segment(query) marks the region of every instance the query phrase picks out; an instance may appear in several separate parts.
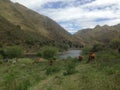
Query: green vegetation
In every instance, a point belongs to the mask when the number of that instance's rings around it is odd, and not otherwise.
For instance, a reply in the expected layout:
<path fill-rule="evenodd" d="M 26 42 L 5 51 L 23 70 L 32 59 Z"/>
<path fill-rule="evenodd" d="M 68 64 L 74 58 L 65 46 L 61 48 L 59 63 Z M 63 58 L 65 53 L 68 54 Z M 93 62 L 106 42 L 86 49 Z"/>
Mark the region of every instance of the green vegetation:
<path fill-rule="evenodd" d="M 63 51 L 67 51 L 70 47 L 68 44 L 65 44 L 61 45 L 61 46 L 63 50 Z"/>
<path fill-rule="evenodd" d="M 72 90 L 70 89 L 75 90 L 119 90 L 120 88 L 119 84 L 120 82 L 120 58 L 119 53 L 115 50 L 107 51 L 103 50 L 96 53 L 97 57 L 96 57 L 95 61 L 89 62 L 91 63 L 86 63 L 86 62 L 88 58 L 86 53 L 83 54 L 84 58 L 85 59 L 81 62 L 76 59 L 78 58 L 69 58 L 65 60 L 57 60 L 52 64 L 54 65 L 50 66 L 47 60 L 37 63 L 33 63 L 34 61 L 34 59 L 29 59 L 25 58 L 21 59 L 18 59 L 17 63 L 13 64 L 12 64 L 8 62 L 3 62 L 0 66 L 0 90 Z"/>
<path fill-rule="evenodd" d="M 23 55 L 23 49 L 21 47 L 17 46 L 11 46 L 3 48 L 4 53 L 5 57 L 10 58 L 22 57 Z"/>
<path fill-rule="evenodd" d="M 110 43 L 110 47 L 113 47 L 111 48 L 116 49 L 120 48 L 120 39 L 113 39 Z"/>
<path fill-rule="evenodd" d="M 0 64 L 4 63 L 3 62 L 3 57 L 4 56 L 0 55 Z"/>
<path fill-rule="evenodd" d="M 76 60 L 73 59 L 70 63 L 68 63 L 65 69 L 65 72 L 62 74 L 66 76 L 66 75 L 70 75 L 75 73 L 76 71 L 76 69 L 75 69 L 77 62 L 76 64 Z M 74 60 L 74 61 L 73 62 L 73 60 Z"/>
<path fill-rule="evenodd" d="M 96 44 L 92 47 L 92 51 L 96 52 L 101 51 L 106 49 L 104 47 L 106 46 L 103 44 Z"/>
<path fill-rule="evenodd" d="M 120 90 L 120 54 L 117 49 L 120 49 L 120 40 L 119 38 L 120 34 L 119 32 L 120 24 L 114 26 L 110 26 L 96 27 L 94 29 L 90 29 L 78 32 L 73 37 L 60 26 L 55 22 L 49 18 L 38 14 L 24 7 L 19 4 L 15 4 L 8 0 L 1 0 L 0 3 L 0 41 L 1 39 L 0 46 L 0 90 Z M 79 43 L 82 46 L 81 42 L 86 45 L 92 45 L 84 48 L 82 50 L 83 61 L 79 62 L 77 58 L 67 58 L 66 60 L 62 60 L 56 59 L 57 49 L 62 51 L 67 50 L 72 47 L 79 47 Z M 22 58 L 23 52 L 22 48 L 15 45 L 23 46 L 25 52 L 35 52 L 40 49 L 41 51 L 37 53 L 37 56 L 42 57 L 41 61 L 35 58 Z M 91 51 L 95 51 L 97 57 L 92 62 L 86 63 L 88 59 L 88 53 Z M 50 65 L 48 60 L 54 60 L 52 65 Z M 7 63 L 4 58 L 4 57 L 8 58 Z M 16 61 L 15 63 L 8 61 Z M 17 60 L 14 58 L 18 58 Z M 8 13 L 5 12 L 10 12 Z"/>
<path fill-rule="evenodd" d="M 41 54 L 42 52 L 42 57 L 49 60 L 50 59 L 54 59 L 57 55 L 57 48 L 53 47 L 44 47 L 43 46 L 42 50 Z"/>
<path fill-rule="evenodd" d="M 46 75 L 49 75 L 54 74 L 60 71 L 60 68 L 57 66 L 49 66 L 51 67 L 47 67 L 46 71 Z"/>

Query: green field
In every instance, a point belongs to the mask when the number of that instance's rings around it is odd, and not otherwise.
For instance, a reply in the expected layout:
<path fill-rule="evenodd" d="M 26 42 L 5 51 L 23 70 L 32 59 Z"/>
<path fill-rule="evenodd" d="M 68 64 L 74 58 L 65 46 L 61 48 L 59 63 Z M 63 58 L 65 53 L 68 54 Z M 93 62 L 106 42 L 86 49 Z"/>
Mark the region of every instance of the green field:
<path fill-rule="evenodd" d="M 97 52 L 97 57 L 94 62 L 86 63 L 87 59 L 87 57 L 88 56 L 84 55 L 84 60 L 80 62 L 75 58 L 69 58 L 66 60 L 56 60 L 52 66 L 50 66 L 48 61 L 46 60 L 39 62 L 32 63 L 34 62 L 34 59 L 22 58 L 17 61 L 17 62 L 18 63 L 12 64 L 8 62 L 1 62 L 0 67 L 0 90 L 120 90 L 120 56 L 118 52 L 99 52 L 98 54 Z"/>

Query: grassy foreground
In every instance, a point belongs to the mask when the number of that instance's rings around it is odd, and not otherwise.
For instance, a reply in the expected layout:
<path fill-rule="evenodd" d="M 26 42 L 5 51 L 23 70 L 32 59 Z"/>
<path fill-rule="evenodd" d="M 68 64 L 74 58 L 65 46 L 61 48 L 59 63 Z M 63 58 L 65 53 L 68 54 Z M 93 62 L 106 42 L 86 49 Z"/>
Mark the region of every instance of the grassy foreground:
<path fill-rule="evenodd" d="M 47 60 L 39 62 L 32 64 L 33 60 L 31 59 L 19 59 L 17 63 L 13 64 L 9 63 L 4 63 L 0 64 L 0 90 L 120 90 L 120 57 L 118 52 L 99 52 L 98 54 L 97 52 L 97 56 L 96 60 L 90 63 L 86 63 L 87 59 L 87 56 L 85 56 L 83 61 L 81 62 L 80 62 L 76 59 L 69 58 L 66 60 L 56 60 L 52 66 L 49 65 Z"/>

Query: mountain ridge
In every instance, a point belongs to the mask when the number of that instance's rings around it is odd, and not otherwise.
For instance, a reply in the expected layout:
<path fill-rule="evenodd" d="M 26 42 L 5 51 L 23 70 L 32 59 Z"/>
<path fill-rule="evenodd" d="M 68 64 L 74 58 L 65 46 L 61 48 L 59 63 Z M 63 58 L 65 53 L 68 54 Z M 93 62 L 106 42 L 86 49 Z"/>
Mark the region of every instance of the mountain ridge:
<path fill-rule="evenodd" d="M 39 14 L 36 12 L 30 9 L 29 9 L 22 5 L 18 3 L 14 3 L 9 0 L 1 0 L 0 3 L 0 17 L 1 15 L 4 19 L 8 20 L 5 23 L 9 22 L 10 23 L 21 29 L 18 30 L 22 30 L 22 31 L 27 33 L 27 32 L 29 33 L 29 37 L 31 37 L 32 41 L 30 39 L 30 41 L 28 40 L 27 42 L 35 44 L 38 42 L 39 42 L 38 46 L 41 43 L 48 45 L 51 44 L 56 46 L 59 47 L 63 46 L 64 48 L 64 45 L 68 45 L 69 44 L 71 46 L 75 44 L 76 43 L 77 45 L 76 41 L 72 35 L 66 31 L 66 30 L 53 20 L 46 16 Z M 33 36 L 32 34 L 33 32 Z"/>
<path fill-rule="evenodd" d="M 98 25 L 93 28 L 91 28 L 80 30 L 74 34 L 74 37 L 79 40 L 81 40 L 81 43 L 82 41 L 84 45 L 93 45 L 97 43 L 109 43 L 111 40 L 116 39 L 120 39 L 120 24 L 115 25 L 111 26 L 106 25 L 102 26 Z"/>
<path fill-rule="evenodd" d="M 25 30 L 34 31 L 39 33 L 45 36 L 45 37 L 49 36 L 48 30 L 47 32 L 46 27 L 48 24 L 50 27 L 51 23 L 47 23 L 50 21 L 55 24 L 53 26 L 53 28 L 59 27 L 56 29 L 59 29 L 60 28 L 62 33 L 63 32 L 64 32 L 68 35 L 70 35 L 68 32 L 54 21 L 46 16 L 44 16 L 40 14 L 36 13 L 38 12 L 33 11 L 30 9 L 29 9 L 22 5 L 17 3 L 8 2 L 4 2 L 0 1 L 0 3 L 2 2 L 1 6 L 1 10 L 0 11 L 1 15 L 7 19 L 12 23 L 16 25 L 16 24 L 20 25 L 23 30 Z M 64 33 L 60 34 L 63 35 L 63 34 Z M 5 12 L 8 11 L 10 12 Z M 7 1 L 9 0 L 5 0 Z M 51 37 L 47 37 L 49 38 Z"/>

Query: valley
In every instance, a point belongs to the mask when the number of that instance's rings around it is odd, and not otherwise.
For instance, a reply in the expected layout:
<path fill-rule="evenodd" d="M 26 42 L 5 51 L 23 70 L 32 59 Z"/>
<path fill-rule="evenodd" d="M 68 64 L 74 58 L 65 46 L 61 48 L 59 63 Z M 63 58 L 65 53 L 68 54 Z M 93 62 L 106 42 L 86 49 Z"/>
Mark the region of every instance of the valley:
<path fill-rule="evenodd" d="M 88 28 L 79 30 L 73 34 L 72 34 L 55 21 L 49 17 L 36 12 L 21 4 L 12 2 L 12 0 L 0 0 L 0 90 L 120 90 L 120 22 L 115 25 L 97 25 L 93 28 Z M 73 24 L 69 24 L 70 27 L 73 26 L 77 27 L 73 21 L 70 22 Z M 83 23 L 78 23 L 81 25 L 78 27 L 82 27 Z M 72 8 L 72 9 L 67 11 L 74 10 L 76 8 Z M 73 18 L 73 12 L 70 18 Z M 66 12 L 62 14 L 64 18 L 64 16 Z M 42 6 L 47 9 L 48 7 Z M 70 17 L 66 17 L 67 19 Z M 56 8 L 57 10 L 57 3 Z M 53 7 L 48 6 L 51 8 Z M 86 20 L 87 16 L 85 19 Z"/>

